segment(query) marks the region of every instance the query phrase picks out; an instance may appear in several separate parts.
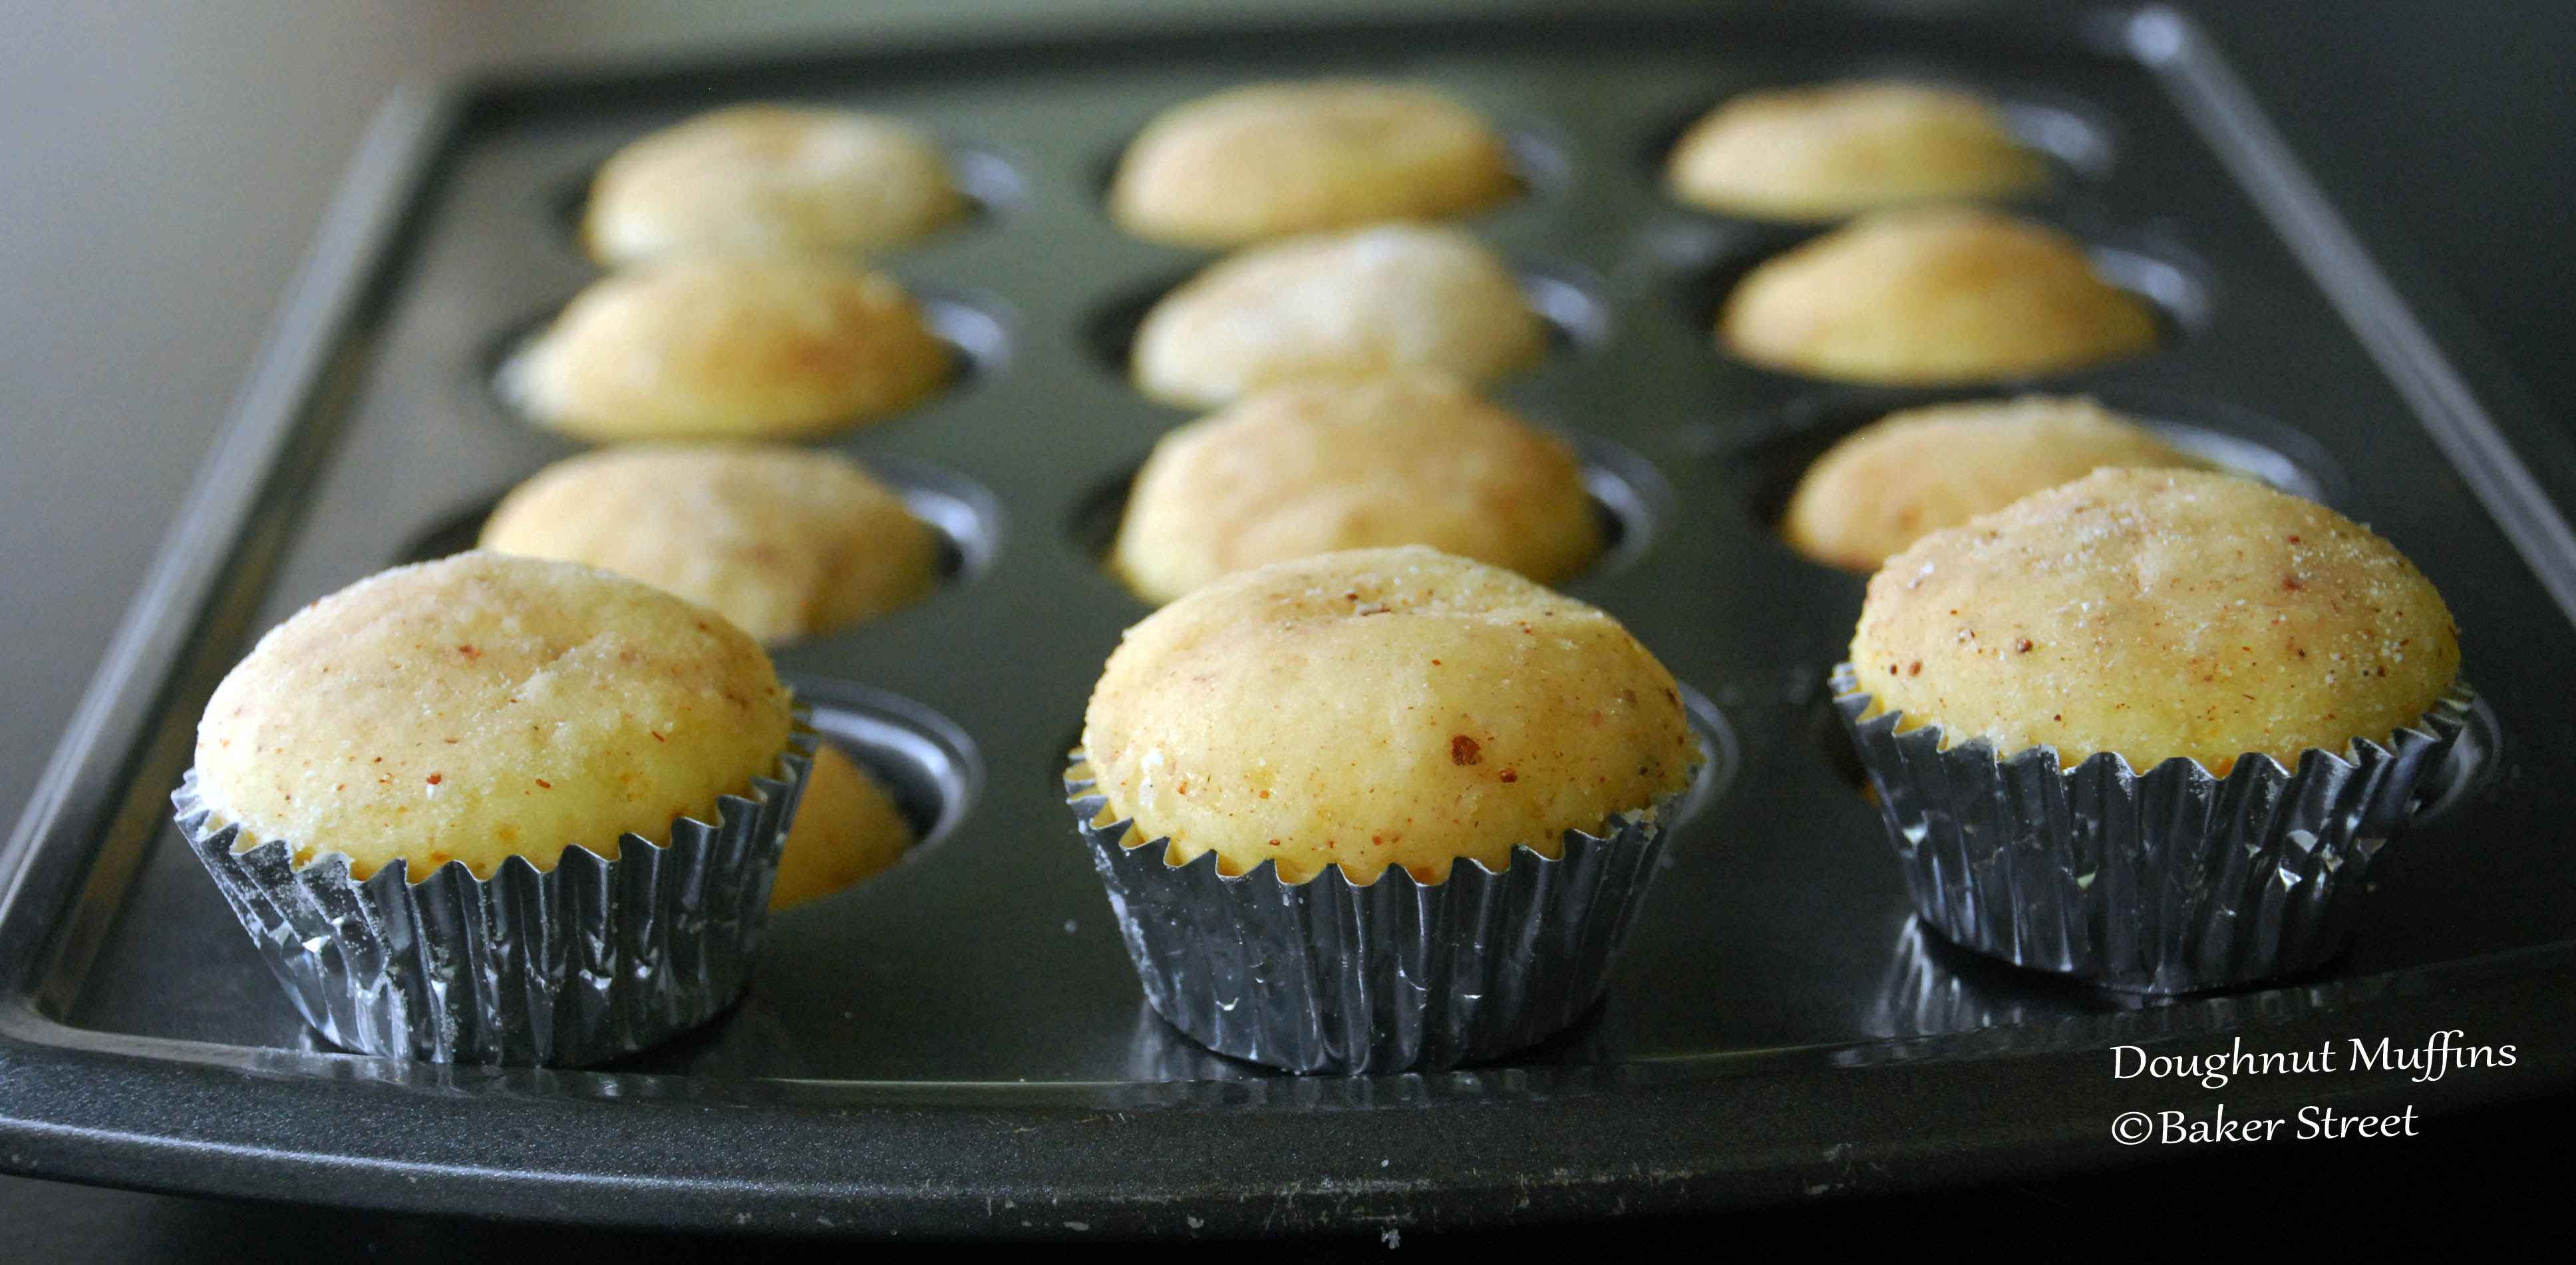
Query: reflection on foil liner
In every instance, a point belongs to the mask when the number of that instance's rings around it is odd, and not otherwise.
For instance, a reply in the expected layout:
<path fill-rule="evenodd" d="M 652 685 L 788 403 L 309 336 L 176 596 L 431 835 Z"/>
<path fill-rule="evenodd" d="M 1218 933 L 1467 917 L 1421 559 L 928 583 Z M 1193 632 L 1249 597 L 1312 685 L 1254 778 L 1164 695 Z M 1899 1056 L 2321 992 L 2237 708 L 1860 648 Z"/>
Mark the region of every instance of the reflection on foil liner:
<path fill-rule="evenodd" d="M 2456 684 L 2413 726 L 2399 730 L 2387 745 L 2355 739 L 2351 758 L 2311 749 L 2292 772 L 2266 756 L 2241 759 L 2224 779 L 2191 760 L 2171 759 L 2138 774 L 2117 753 L 2098 753 L 2063 771 L 2051 746 L 2002 755 L 1982 739 L 1944 750 L 1938 725 L 1899 732 L 1900 714 L 1869 715 L 1874 704 L 1846 663 L 1833 674 L 1834 703 L 1858 749 L 1919 915 L 1951 942 L 2024 966 L 2059 972 L 2115 989 L 2167 994 L 2236 986 L 2292 974 L 2322 964 L 2343 949 L 2374 858 L 2410 822 L 2425 776 L 2440 764 L 2472 711 L 2474 692 Z"/>
<path fill-rule="evenodd" d="M 1924 926 L 1920 917 L 1908 917 L 1892 949 L 1887 972 L 1865 1022 L 1867 1032 L 1881 1038 L 1929 1037 L 2063 1020 L 2071 1009 L 2077 1013 L 2127 1011 L 2161 1003 L 2162 999 L 2149 994 L 2089 989 L 2065 979 L 2019 971 L 1950 944 Z"/>
<path fill-rule="evenodd" d="M 1139 1004 L 1136 1026 L 1129 1048 L 1128 1075 L 1138 1083 L 1233 1082 L 1251 1080 L 1308 1083 L 1269 1067 L 1221 1055 L 1204 1046 L 1164 1019 L 1149 1000 Z M 1609 995 L 1578 1017 L 1568 1029 L 1514 1054 L 1509 1063 L 1515 1069 L 1548 1068 L 1596 1068 L 1617 1062 L 1629 1045 L 1630 1017 L 1617 995 Z"/>
<path fill-rule="evenodd" d="M 364 1053 L 445 1062 L 582 1066 L 630 1053 L 706 1022 L 734 1001 L 759 940 L 777 856 L 810 766 L 811 733 L 800 730 L 773 778 L 755 778 L 751 797 L 721 796 L 713 823 L 677 818 L 667 846 L 625 834 L 616 861 L 574 845 L 547 871 L 513 855 L 485 880 L 453 861 L 413 884 L 399 858 L 359 881 L 343 853 L 327 852 L 298 868 L 289 841 L 271 840 L 237 852 L 238 825 L 214 821 L 191 770 L 172 797 L 179 826 L 304 1019 L 336 1045 Z"/>
<path fill-rule="evenodd" d="M 1139 1004 L 1135 1030 L 1129 1046 L 1128 1073 L 1132 1080 L 1143 1082 L 1195 1082 L 1247 1080 L 1281 1076 L 1273 1069 L 1223 1056 L 1194 1041 L 1163 1018 L 1150 1001 Z"/>
<path fill-rule="evenodd" d="M 1212 851 L 1178 867 L 1167 863 L 1168 839 L 1128 844 L 1130 821 L 1098 822 L 1106 807 L 1077 752 L 1066 777 L 1066 796 L 1094 858 L 1149 1003 L 1174 1027 L 1218 1053 L 1290 1071 L 1358 1074 L 1445 1068 L 1526 1048 L 1571 1026 L 1600 998 L 1617 955 L 1634 924 L 1682 797 L 1607 819 L 1604 836 L 1568 830 L 1560 860 L 1520 846 L 1501 873 L 1462 858 L 1445 882 L 1425 885 L 1397 866 L 1366 887 L 1352 884 L 1334 867 L 1304 884 L 1282 883 L 1269 861 L 1240 876 L 1220 875 Z"/>

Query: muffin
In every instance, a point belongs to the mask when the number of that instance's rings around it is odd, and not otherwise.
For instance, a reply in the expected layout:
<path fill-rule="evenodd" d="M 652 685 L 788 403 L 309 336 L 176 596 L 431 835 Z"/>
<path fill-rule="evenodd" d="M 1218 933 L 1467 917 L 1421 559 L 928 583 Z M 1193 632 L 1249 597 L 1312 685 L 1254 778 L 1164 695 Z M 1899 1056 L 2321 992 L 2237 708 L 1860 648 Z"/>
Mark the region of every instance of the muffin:
<path fill-rule="evenodd" d="M 770 911 L 782 910 L 848 888 L 895 864 L 915 841 L 911 827 L 886 789 L 868 771 L 828 742 L 817 749 L 794 823 L 784 842 L 768 903 Z"/>
<path fill-rule="evenodd" d="M 571 563 L 473 553 L 385 572 L 321 600 L 270 632 L 215 690 L 198 730 L 194 766 L 177 798 L 182 827 L 307 1018 L 338 1044 L 372 1052 L 452 1061 L 582 1063 L 634 1049 L 708 1018 L 731 999 L 757 936 L 779 845 L 803 778 L 805 759 L 791 750 L 790 699 L 756 642 L 709 611 L 645 585 Z"/>
<path fill-rule="evenodd" d="M 811 438 L 893 414 L 933 394 L 955 371 L 949 350 L 928 328 L 916 303 L 895 279 L 821 258 L 763 255 L 686 256 L 647 264 L 600 279 L 573 299 L 549 327 L 504 367 L 499 384 L 504 396 L 534 421 L 584 440 Z"/>
<path fill-rule="evenodd" d="M 520 485 L 501 501 L 483 526 L 479 547 L 497 552 L 580 562 L 643 581 L 712 609 L 762 642 L 776 645 L 853 626 L 928 595 L 938 582 L 941 556 L 938 534 L 912 514 L 900 495 L 839 454 L 785 447 L 633 445 L 597 450 L 555 463 Z"/>
<path fill-rule="evenodd" d="M 1586 566 L 1602 548 L 1601 531 L 1573 449 L 1445 377 L 1410 375 L 1355 382 L 1312 381 L 1260 389 L 1221 412 L 1166 434 L 1136 477 L 1114 548 L 1112 567 L 1138 595 L 1159 605 L 1227 574 L 1276 561 L 1355 548 L 1422 544 L 1551 583 Z"/>
<path fill-rule="evenodd" d="M 2047 179 L 2046 163 L 2017 140 L 1991 101 L 1972 91 L 1896 81 L 1863 81 L 1739 94 L 1696 121 L 1667 159 L 1666 188 L 1676 200 L 1706 210 L 1758 219 L 1793 221 L 1826 221 L 1911 202 L 2003 200 L 2037 190 Z"/>
<path fill-rule="evenodd" d="M 1985 400 L 1929 406 L 1893 413 L 1846 436 L 1806 469 L 1791 498 L 1780 528 L 1788 543 L 1816 561 L 1867 573 L 1929 531 L 1951 526 L 2103 467 L 2203 467 L 2206 463 L 2166 445 L 2157 435 L 2088 399 L 2031 395 L 2009 400 Z"/>
<path fill-rule="evenodd" d="M 1265 238 L 1399 219 L 1425 219 L 1459 214 L 1502 200 L 1518 189 L 1504 141 L 1479 113 L 1439 91 L 1417 86 L 1349 80 L 1239 86 L 1165 110 L 1137 135 L 1123 155 L 1108 195 L 1112 219 L 1138 237 L 1187 246 L 1230 247 Z"/>
<path fill-rule="evenodd" d="M 1922 915 L 1948 938 L 1997 956 L 2130 989 L 2167 992 L 2243 983 L 2312 967 L 2340 949 L 2370 861 L 2406 823 L 2421 776 L 2439 762 L 2467 710 L 2457 632 L 2439 594 L 2392 546 L 2328 509 L 2248 481 L 2194 470 L 2103 470 L 1920 540 L 1876 574 L 1839 683 L 1853 730 Z"/>
<path fill-rule="evenodd" d="M 1408 370 L 1438 371 L 1477 384 L 1539 359 L 1547 334 L 1508 266 L 1467 232 L 1443 227 L 1388 225 L 1346 233 L 1300 237 L 1251 248 L 1210 267 L 1156 304 L 1138 329 L 1131 358 L 1135 384 L 1149 397 L 1185 407 L 1216 407 L 1258 387 L 1301 378 L 1355 380 Z"/>
<path fill-rule="evenodd" d="M 1676 806 L 1702 757 L 1671 675 L 1612 618 L 1511 573 L 1420 547 L 1324 554 L 1236 574 L 1198 590 L 1130 629 L 1104 670 L 1085 715 L 1083 755 L 1068 786 L 1152 1004 L 1185 1033 L 1221 1052 L 1295 1070 L 1367 1071 L 1443 1065 L 1524 1046 L 1568 1024 L 1598 997 Z"/>
<path fill-rule="evenodd" d="M 2103 279 L 2091 268 L 2080 243 L 2051 229 L 1981 209 L 1938 207 L 1879 212 L 1766 261 L 1737 284 L 1718 321 L 1718 338 L 1733 354 L 1769 368 L 1821 378 L 1898 385 L 1969 383 L 2060 372 L 2143 353 L 2158 340 L 2157 317 L 2143 301 Z"/>
<path fill-rule="evenodd" d="M 853 252 L 905 244 L 958 220 L 969 208 L 938 145 L 923 132 L 898 120 L 854 111 L 778 104 L 744 104 L 708 112 L 628 144 L 608 160 L 593 178 L 583 223 L 584 242 L 595 260 L 611 267 L 682 253 Z"/>

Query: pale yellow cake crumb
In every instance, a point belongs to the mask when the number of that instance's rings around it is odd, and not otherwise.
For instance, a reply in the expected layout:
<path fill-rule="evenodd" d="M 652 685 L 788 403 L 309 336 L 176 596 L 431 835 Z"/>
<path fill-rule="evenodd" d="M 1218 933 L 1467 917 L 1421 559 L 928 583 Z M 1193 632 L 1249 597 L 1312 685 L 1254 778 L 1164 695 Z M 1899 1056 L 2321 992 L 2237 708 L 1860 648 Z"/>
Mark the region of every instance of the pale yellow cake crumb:
<path fill-rule="evenodd" d="M 1148 239 L 1192 246 L 1229 247 L 1267 238 L 1389 220 L 1433 218 L 1463 213 L 1503 199 L 1518 188 L 1502 138 L 1474 109 L 1435 89 L 1414 85 L 1337 79 L 1238 86 L 1172 107 L 1153 119 L 1126 148 L 1109 193 L 1109 211 L 1125 230 Z"/>
<path fill-rule="evenodd" d="M 1454 228 L 1402 224 L 1287 239 L 1250 248 L 1215 264 L 1163 299 L 1144 319 L 1133 344 L 1132 371 L 1137 388 L 1155 399 L 1187 407 L 1215 407 L 1261 386 L 1307 378 L 1356 380 L 1409 370 L 1442 372 L 1475 384 L 1538 360 L 1545 348 L 1545 326 L 1526 301 L 1513 270 L 1472 235 Z"/>
<path fill-rule="evenodd" d="M 2096 274 L 2080 243 L 2052 229 L 1993 212 L 1954 206 L 1878 212 L 1764 262 L 1738 283 L 1719 318 L 1718 340 L 1739 357 L 1770 368 L 1821 378 L 1870 383 L 1925 385 L 1990 381 L 2065 371 L 2143 353 L 2158 341 L 2157 319 L 2146 303 Z"/>
<path fill-rule="evenodd" d="M 1260 390 L 1216 414 L 1166 434 L 1135 479 L 1113 553 L 1113 567 L 1142 598 L 1163 603 L 1234 571 L 1292 558 L 1355 548 L 1423 544 L 1552 583 L 1587 565 L 1601 549 L 1601 531 L 1573 448 L 1443 376 L 1405 375 L 1355 382 L 1302 382 Z"/>
<path fill-rule="evenodd" d="M 327 851 L 347 854 L 360 878 L 399 858 L 415 882 L 452 860 L 486 878 L 511 855 L 548 870 L 572 846 L 615 859 L 623 833 L 665 844 L 677 817 L 714 821 L 720 796 L 749 794 L 753 777 L 774 775 L 790 734 L 789 697 L 757 642 L 710 611 L 650 586 L 577 564 L 476 552 L 384 572 L 318 601 L 268 633 L 216 688 L 199 726 L 194 758 L 201 794 L 218 822 L 242 826 L 241 846 L 282 839 L 303 863 Z"/>
<path fill-rule="evenodd" d="M 513 490 L 485 521 L 480 547 L 501 552 L 582 562 L 650 583 L 715 610 L 760 640 L 773 645 L 847 628 L 927 596 L 937 583 L 940 552 L 937 534 L 912 514 L 900 495 L 840 454 L 782 446 L 638 444 L 595 450 L 551 465 Z"/>
<path fill-rule="evenodd" d="M 1611 814 L 1646 811 L 1687 788 L 1700 753 L 1671 674 L 1613 618 L 1507 571 L 1417 547 L 1326 554 L 1239 573 L 1198 590 L 1130 629 L 1106 666 L 1087 709 L 1083 741 L 1111 820 L 1133 817 L 1136 843 L 1168 836 L 1175 864 L 1214 850 L 1224 873 L 1244 873 L 1271 859 L 1283 881 L 1302 882 L 1335 864 L 1352 883 L 1370 884 L 1391 864 L 1438 883 L 1462 857 L 1504 870 L 1516 844 L 1559 857 L 1566 830 L 1600 831 Z"/>
<path fill-rule="evenodd" d="M 659 260 L 602 278 L 574 298 L 549 327 L 503 368 L 502 393 L 538 423 L 585 440 L 811 438 L 884 417 L 927 398 L 952 376 L 956 365 L 910 295 L 896 279 L 824 258 L 781 255 L 703 255 Z"/>
<path fill-rule="evenodd" d="M 1796 487 L 1780 527 L 1785 539 L 1804 554 L 1831 565 L 1867 573 L 1923 535 L 1999 509 L 2031 493 L 2083 476 L 2100 467 L 2203 466 L 2207 464 L 2168 445 L 2154 433 L 2086 398 L 2036 396 L 1935 405 L 1893 413 L 1846 436 L 1809 466 Z"/>
<path fill-rule="evenodd" d="M 848 888 L 892 866 L 914 842 L 913 831 L 886 789 L 864 768 L 827 741 L 817 752 L 794 823 L 785 841 L 768 907 L 775 912 Z"/>
<path fill-rule="evenodd" d="M 2246 480 L 2191 470 L 2103 470 L 1920 540 L 1875 575 L 1849 652 L 1862 689 L 1910 726 L 1940 725 L 1948 745 L 1984 737 L 2003 754 L 2047 744 L 2068 768 L 2095 752 L 2116 751 L 2140 772 L 2170 757 L 2192 758 L 2221 775 L 2248 752 L 2294 767 L 2309 748 L 2342 754 L 2356 738 L 2382 742 L 2426 713 L 2458 677 L 2461 649 L 2451 615 L 2425 576 L 2385 541 L 2327 508 Z"/>
<path fill-rule="evenodd" d="M 971 204 L 954 182 L 946 156 L 931 136 L 901 120 L 852 110 L 753 102 L 714 110 L 636 140 L 609 158 L 593 179 L 584 219 L 584 243 L 600 263 L 619 266 L 682 253 L 851 252 L 909 243 L 960 219 Z"/>
<path fill-rule="evenodd" d="M 1705 209 L 1756 218 L 1796 221 L 1828 220 L 1904 204 L 1934 201 L 1995 200 L 2027 193 L 2045 184 L 2048 168 L 2040 156 L 2021 144 L 1991 101 L 1970 90 L 1898 81 L 1861 81 L 1742 93 L 1695 122 L 1668 158 L 1665 184 L 1676 200 Z"/>

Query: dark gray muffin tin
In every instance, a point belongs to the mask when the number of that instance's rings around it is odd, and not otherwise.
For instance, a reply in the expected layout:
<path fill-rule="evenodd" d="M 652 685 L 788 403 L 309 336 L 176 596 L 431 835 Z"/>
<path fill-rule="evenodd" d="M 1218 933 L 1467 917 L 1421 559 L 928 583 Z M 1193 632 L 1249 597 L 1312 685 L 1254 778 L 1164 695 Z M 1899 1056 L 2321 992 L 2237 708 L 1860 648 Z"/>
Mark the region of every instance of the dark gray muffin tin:
<path fill-rule="evenodd" d="M 1445 1226 L 1698 1210 L 2122 1160 L 2118 1113 L 2208 1107 L 2196 1085 L 2115 1079 L 2110 1049 L 2294 1048 L 2454 1029 L 2529 1052 L 2515 1068 L 2416 1084 L 2403 1074 L 2240 1082 L 2225 1099 L 2241 1115 L 2309 1103 L 2430 1113 L 2562 1088 L 2576 1069 L 2576 830 L 2567 820 L 2576 561 L 2563 521 L 2205 44 L 2172 13 L 2067 15 L 2051 8 L 1962 21 L 1819 15 L 1627 14 L 1182 30 L 832 52 L 466 81 L 395 104 L 358 162 L 277 338 L 3 861 L 0 1151 L 15 1170 L 172 1190 L 627 1225 L 949 1235 L 1206 1234 Z M 256 635 L 304 603 L 390 564 L 461 547 L 498 493 L 572 447 L 507 415 L 488 378 L 511 342 L 595 277 L 568 228 L 589 170 L 624 141 L 718 103 L 770 97 L 841 102 L 918 119 L 951 143 L 985 205 L 974 221 L 883 262 L 926 294 L 972 368 L 935 402 L 834 444 L 899 481 L 956 541 L 952 581 L 911 610 L 783 653 L 825 731 L 890 777 L 928 838 L 884 878 L 775 918 L 745 1001 L 704 1031 L 602 1070 L 545 1072 L 422 1065 L 333 1052 L 300 1023 L 167 818 L 203 699 Z M 1520 263 L 1561 334 L 1554 356 L 1496 392 L 1530 417 L 1581 436 L 1622 545 L 1568 591 L 1609 609 L 1714 706 L 1702 719 L 1722 776 L 1680 831 L 1607 1000 L 1573 1031 L 1502 1064 L 1428 1076 L 1286 1078 L 1205 1054 L 1147 1011 L 1056 781 L 1099 664 L 1143 608 L 1096 566 L 1125 478 L 1179 414 L 1139 398 L 1117 362 L 1143 304 L 1207 258 L 1127 239 L 1103 215 L 1098 191 L 1120 144 L 1157 109 L 1233 83 L 1330 72 L 1440 83 L 1512 127 L 1531 191 L 1467 222 Z M 1920 932 L 1822 691 L 1856 616 L 1863 582 L 1794 556 L 1768 528 L 1795 472 L 1836 435 L 1895 406 L 1968 394 L 1848 388 L 1751 369 L 1713 347 L 1708 321 L 1730 278 L 1803 234 L 1685 211 L 1658 191 L 1660 156 L 1690 117 L 1738 89 L 1879 72 L 1950 78 L 1996 93 L 2063 170 L 2028 213 L 2071 230 L 2166 313 L 2168 338 L 2148 357 L 2027 385 L 2090 394 L 2371 524 L 2416 559 L 2454 605 L 2472 678 L 2490 700 L 2428 821 L 2387 856 L 2350 953 L 2318 976 L 2255 992 L 2153 1004 L 1967 959 Z"/>

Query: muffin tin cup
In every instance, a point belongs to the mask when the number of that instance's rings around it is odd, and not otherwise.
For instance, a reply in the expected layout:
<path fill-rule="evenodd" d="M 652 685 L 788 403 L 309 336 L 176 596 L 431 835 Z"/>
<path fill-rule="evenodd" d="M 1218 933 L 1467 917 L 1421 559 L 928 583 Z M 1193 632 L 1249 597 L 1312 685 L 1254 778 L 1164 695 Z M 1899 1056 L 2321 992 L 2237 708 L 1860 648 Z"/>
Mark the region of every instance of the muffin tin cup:
<path fill-rule="evenodd" d="M 2291 771 L 2268 757 L 2241 758 L 2224 778 L 2190 759 L 2174 758 L 2138 774 L 2117 753 L 2097 753 L 2064 771 L 2053 746 L 2000 754 L 1983 738 L 1944 751 L 1939 725 L 1898 732 L 1902 713 L 1869 714 L 1875 703 L 1846 663 L 1832 677 L 1835 706 L 1859 753 L 1920 918 L 1954 944 L 2028 968 L 2055 972 L 2121 991 L 2166 995 L 2241 986 L 2319 967 L 2344 949 L 2374 858 L 2409 824 L 2427 774 L 2440 766 L 2471 715 L 2475 693 L 2457 683 L 2414 725 L 2398 730 L 2387 744 L 2355 739 L 2351 758 L 2311 748 Z"/>
<path fill-rule="evenodd" d="M 760 939 L 778 856 L 810 769 L 813 738 L 801 727 L 773 777 L 755 777 L 751 797 L 720 796 L 714 824 L 677 817 L 667 847 L 626 833 L 614 861 L 576 845 L 544 872 L 520 855 L 509 857 L 488 880 L 453 860 L 415 884 L 399 859 L 358 880 L 345 853 L 329 852 L 298 868 L 290 842 L 273 839 L 239 851 L 240 826 L 216 821 L 190 769 L 172 798 L 179 827 L 301 1015 L 331 1043 L 362 1053 L 454 1063 L 581 1067 L 641 1049 L 711 1020 L 735 1000 Z"/>
<path fill-rule="evenodd" d="M 1640 910 L 1683 796 L 1669 796 L 1646 810 L 1609 816 L 1599 834 L 1568 830 L 1561 859 L 1551 860 L 1521 844 L 1500 873 L 1462 857 L 1444 882 L 1423 884 L 1400 866 L 1389 866 L 1372 885 L 1354 885 L 1335 866 L 1303 884 L 1282 882 L 1270 860 L 1237 877 L 1220 874 L 1213 851 L 1177 867 L 1167 863 L 1168 838 L 1128 845 L 1132 821 L 1097 823 L 1107 806 L 1078 751 L 1066 774 L 1066 798 L 1095 862 L 1149 1003 L 1176 1029 L 1217 1053 L 1293 1072 L 1359 1074 L 1442 1069 L 1523 1049 L 1569 1027 L 1597 1002 Z"/>

